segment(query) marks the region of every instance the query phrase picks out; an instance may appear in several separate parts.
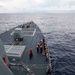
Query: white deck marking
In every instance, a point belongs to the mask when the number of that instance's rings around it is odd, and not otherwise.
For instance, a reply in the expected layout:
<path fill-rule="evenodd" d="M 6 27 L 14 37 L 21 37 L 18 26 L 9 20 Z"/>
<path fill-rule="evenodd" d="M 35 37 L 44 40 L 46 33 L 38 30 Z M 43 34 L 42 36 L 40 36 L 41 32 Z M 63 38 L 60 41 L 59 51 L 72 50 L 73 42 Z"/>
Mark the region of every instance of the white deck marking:
<path fill-rule="evenodd" d="M 34 35 L 36 31 L 36 29 L 35 29 L 32 36 L 34 36 Z"/>

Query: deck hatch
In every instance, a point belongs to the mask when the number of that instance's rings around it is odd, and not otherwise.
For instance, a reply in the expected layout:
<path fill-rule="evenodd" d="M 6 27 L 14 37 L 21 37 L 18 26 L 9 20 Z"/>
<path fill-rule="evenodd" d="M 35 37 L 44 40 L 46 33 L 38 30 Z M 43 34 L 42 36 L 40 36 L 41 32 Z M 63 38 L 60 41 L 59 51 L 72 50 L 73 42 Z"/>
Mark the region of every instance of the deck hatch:
<path fill-rule="evenodd" d="M 26 47 L 26 46 L 13 45 L 4 45 L 6 53 L 7 56 L 12 57 L 16 57 L 21 58 L 22 55 Z"/>

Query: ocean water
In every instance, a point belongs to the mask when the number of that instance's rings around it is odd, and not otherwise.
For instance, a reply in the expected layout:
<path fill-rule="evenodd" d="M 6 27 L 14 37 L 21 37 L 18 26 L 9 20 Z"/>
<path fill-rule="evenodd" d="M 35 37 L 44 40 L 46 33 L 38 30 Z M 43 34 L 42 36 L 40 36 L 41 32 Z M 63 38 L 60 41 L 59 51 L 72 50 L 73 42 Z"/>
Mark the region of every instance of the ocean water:
<path fill-rule="evenodd" d="M 43 33 L 47 41 L 47 44 L 49 48 L 49 51 L 51 59 L 52 67 L 52 75 L 75 75 L 75 14 L 0 14 L 0 33 L 2 33 L 11 29 L 14 27 L 15 27 L 22 24 L 30 21 L 34 21 L 39 27 Z"/>

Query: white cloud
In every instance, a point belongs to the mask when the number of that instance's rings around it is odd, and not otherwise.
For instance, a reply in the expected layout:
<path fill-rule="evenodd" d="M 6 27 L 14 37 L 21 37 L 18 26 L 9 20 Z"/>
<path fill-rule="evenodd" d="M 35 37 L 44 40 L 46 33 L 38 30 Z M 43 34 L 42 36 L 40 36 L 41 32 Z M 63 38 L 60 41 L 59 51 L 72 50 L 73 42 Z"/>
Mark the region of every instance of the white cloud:
<path fill-rule="evenodd" d="M 70 11 L 75 10 L 75 4 L 74 6 L 75 0 L 0 0 L 0 10 L 1 14 L 3 12 L 30 12 L 28 13 L 32 12 L 36 12 L 34 13 L 39 12 L 43 12 L 41 13 L 45 12 L 49 12 L 47 13 L 51 12 L 62 11 L 68 11 L 69 10 Z"/>

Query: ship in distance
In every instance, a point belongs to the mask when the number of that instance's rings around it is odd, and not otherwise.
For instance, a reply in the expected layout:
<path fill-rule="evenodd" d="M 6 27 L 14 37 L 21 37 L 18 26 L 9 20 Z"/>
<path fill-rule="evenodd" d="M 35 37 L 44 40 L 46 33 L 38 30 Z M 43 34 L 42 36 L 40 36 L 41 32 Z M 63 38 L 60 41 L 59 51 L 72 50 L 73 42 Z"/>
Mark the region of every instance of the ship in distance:
<path fill-rule="evenodd" d="M 10 29 L 10 30 L 0 34 L 0 75 L 51 75 L 51 65 L 50 56 L 47 44 L 45 38 L 42 33 L 38 26 L 32 21 L 31 21 L 13 28 L 14 29 Z"/>

